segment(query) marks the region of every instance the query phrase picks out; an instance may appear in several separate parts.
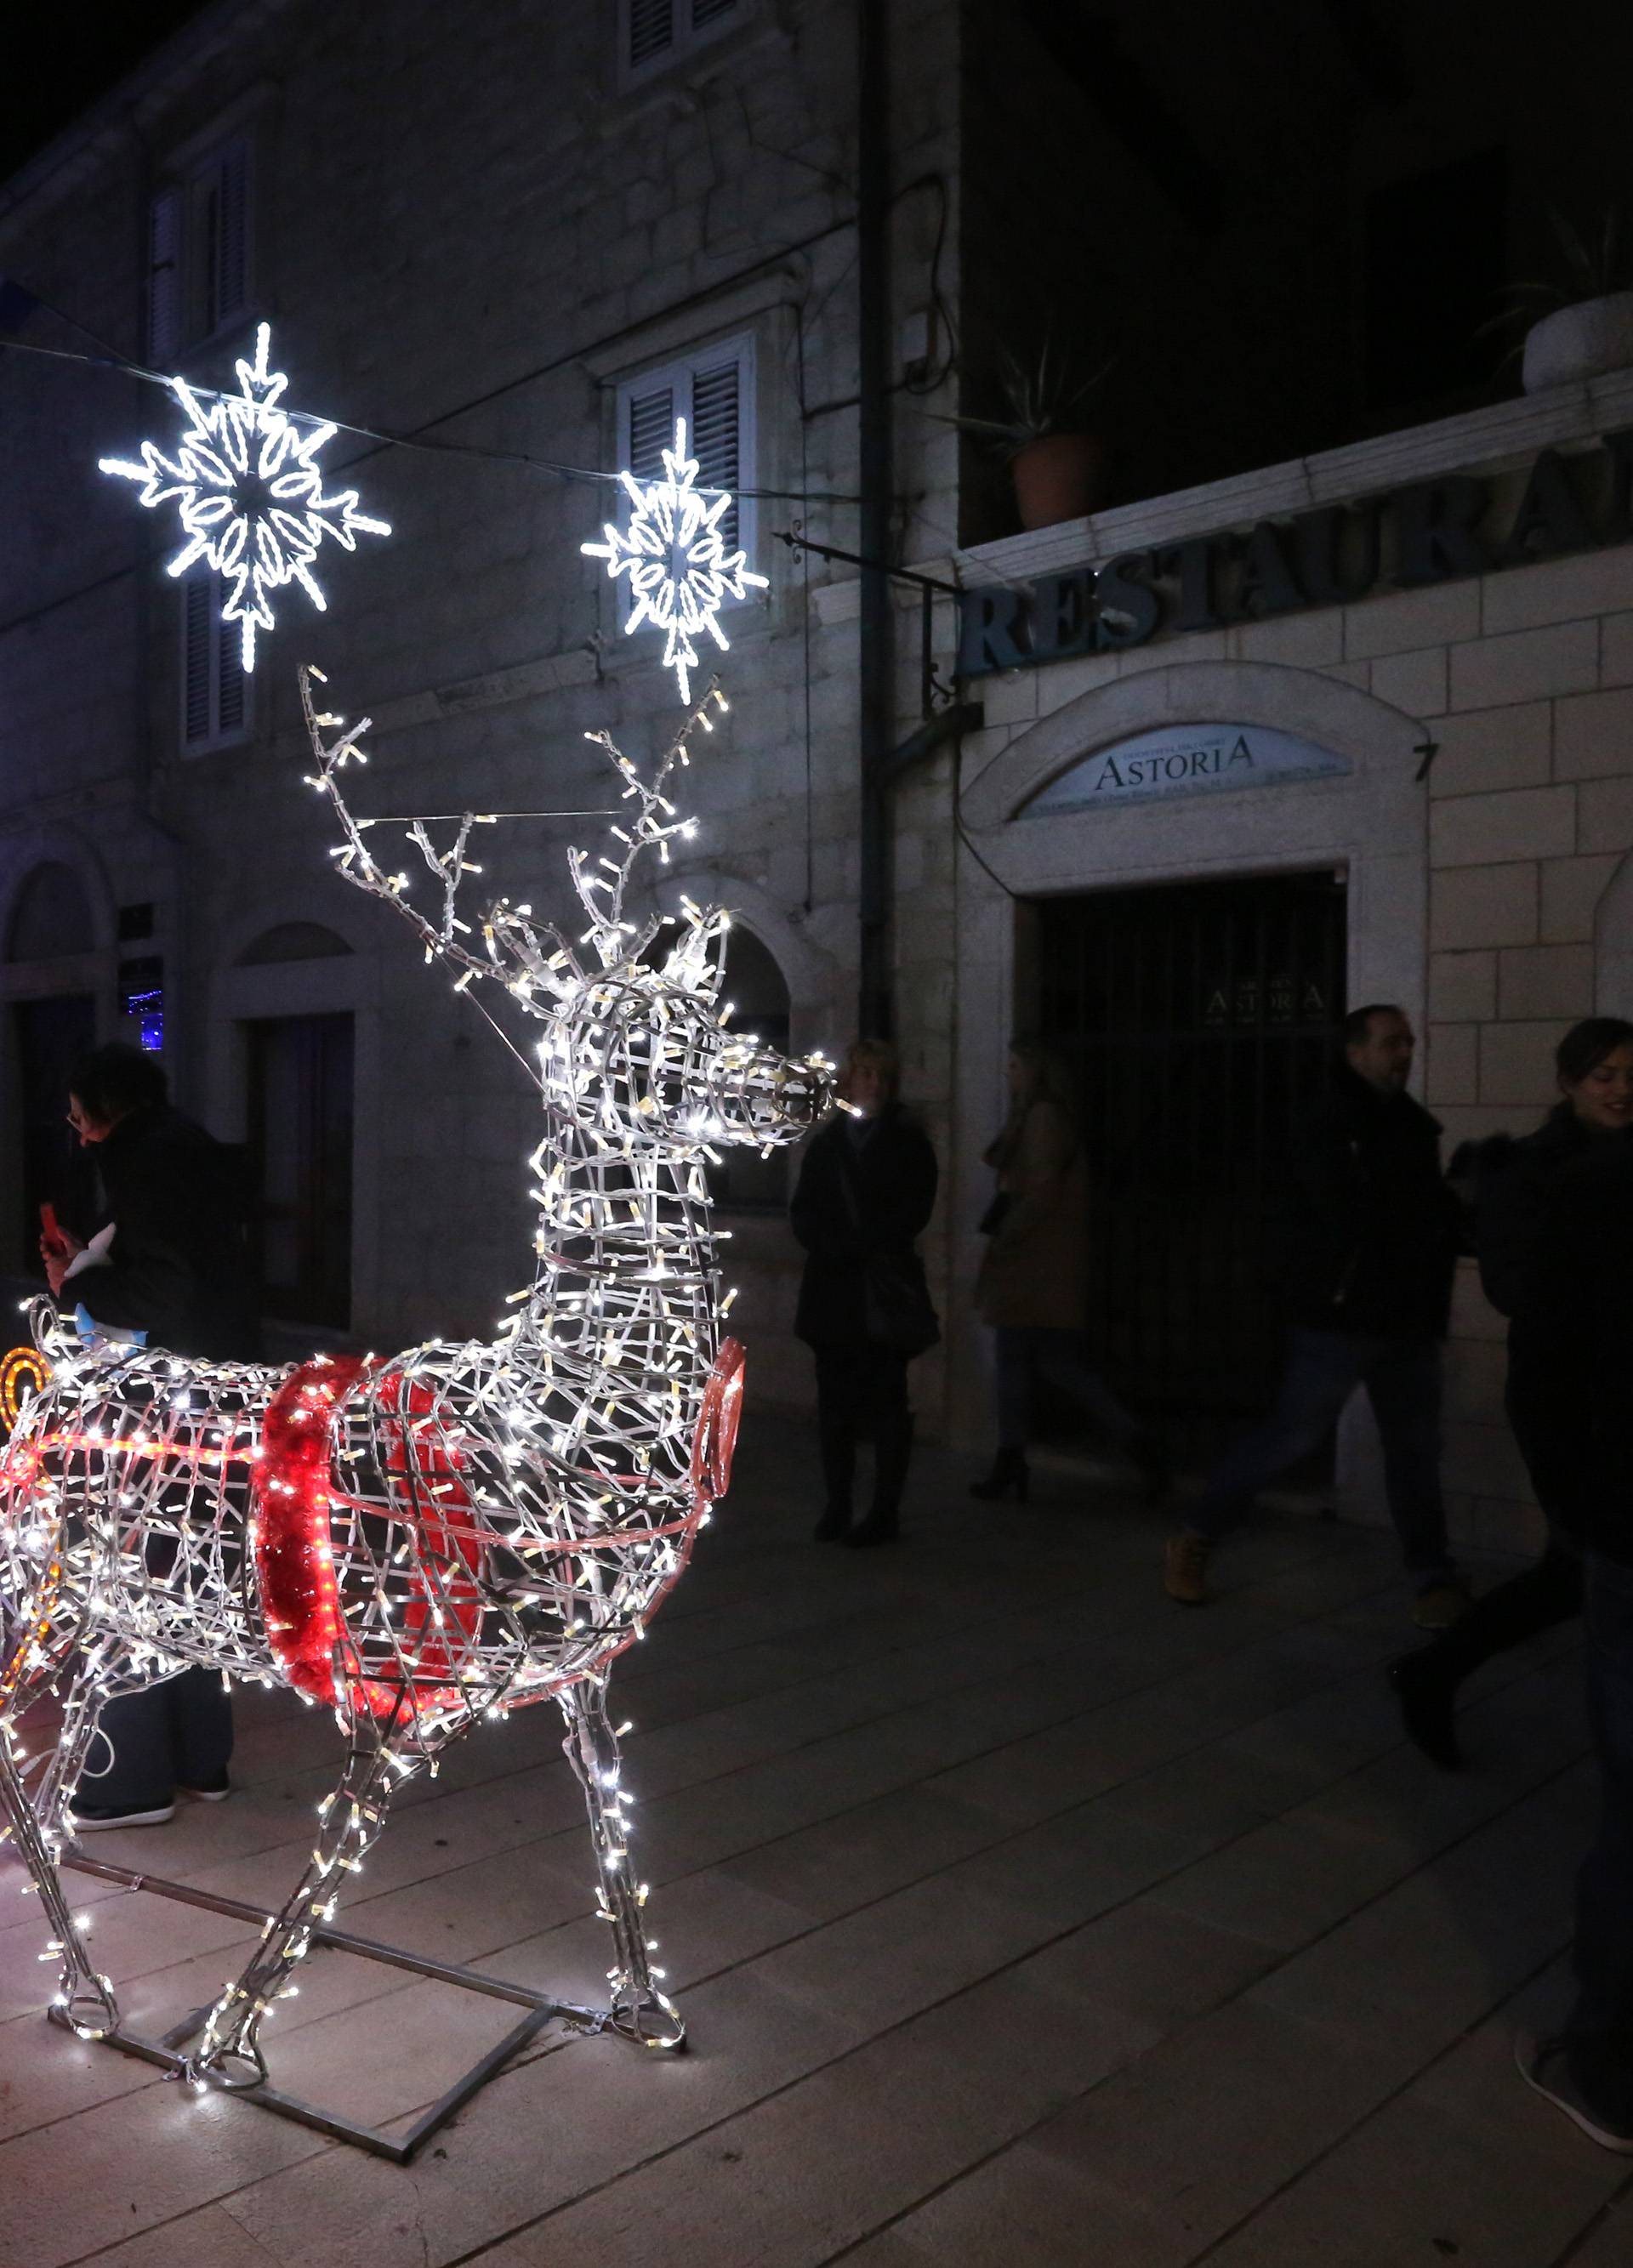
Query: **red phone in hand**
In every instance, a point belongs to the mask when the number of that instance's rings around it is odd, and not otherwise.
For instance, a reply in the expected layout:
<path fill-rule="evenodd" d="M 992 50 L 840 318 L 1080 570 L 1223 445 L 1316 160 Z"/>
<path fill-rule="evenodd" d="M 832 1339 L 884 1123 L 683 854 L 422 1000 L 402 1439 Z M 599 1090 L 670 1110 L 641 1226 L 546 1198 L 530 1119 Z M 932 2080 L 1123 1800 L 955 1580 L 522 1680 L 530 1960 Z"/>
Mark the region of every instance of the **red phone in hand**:
<path fill-rule="evenodd" d="M 40 1213 L 42 1227 L 42 1244 L 54 1254 L 66 1251 L 66 1243 L 57 1221 L 53 1204 L 48 1202 L 40 1205 Z"/>

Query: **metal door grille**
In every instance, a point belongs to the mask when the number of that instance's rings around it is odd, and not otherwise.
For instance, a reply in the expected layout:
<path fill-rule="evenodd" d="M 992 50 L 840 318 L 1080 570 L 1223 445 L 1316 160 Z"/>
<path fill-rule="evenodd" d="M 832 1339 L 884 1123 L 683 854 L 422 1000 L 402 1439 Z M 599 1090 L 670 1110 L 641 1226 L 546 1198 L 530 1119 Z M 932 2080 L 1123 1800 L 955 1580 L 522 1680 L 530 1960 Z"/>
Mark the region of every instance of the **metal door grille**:
<path fill-rule="evenodd" d="M 1344 1010 L 1344 883 L 1327 872 L 1112 892 L 1039 902 L 1036 909 L 1040 1026 L 1076 1073 L 1091 1180 L 1088 1322 L 1093 1347 L 1117 1390 L 1160 1431 L 1172 1459 L 1193 1470 L 1208 1463 L 1240 1424 L 1262 1410 L 1280 1351 L 1280 1316 L 1266 1251 L 1267 1230 L 1290 1160 L 1295 1130 L 1325 1085 Z"/>

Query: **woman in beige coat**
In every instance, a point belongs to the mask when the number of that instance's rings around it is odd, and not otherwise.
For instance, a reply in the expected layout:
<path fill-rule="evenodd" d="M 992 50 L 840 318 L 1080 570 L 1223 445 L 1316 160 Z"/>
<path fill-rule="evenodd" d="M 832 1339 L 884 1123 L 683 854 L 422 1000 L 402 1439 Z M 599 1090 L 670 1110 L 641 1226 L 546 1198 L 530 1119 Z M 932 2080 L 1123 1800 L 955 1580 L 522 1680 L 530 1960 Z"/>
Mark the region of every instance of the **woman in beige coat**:
<path fill-rule="evenodd" d="M 997 1193 L 982 1225 L 990 1238 L 977 1282 L 977 1308 L 995 1331 L 999 1445 L 993 1469 L 971 1490 L 980 1498 L 1028 1498 L 1027 1455 L 1034 1381 L 1038 1376 L 1078 1403 L 1098 1432 L 1141 1468 L 1152 1497 L 1164 1491 L 1167 1476 L 1159 1453 L 1142 1424 L 1119 1403 L 1087 1359 L 1083 1324 L 1088 1255 L 1087 1167 L 1065 1076 L 1049 1050 L 1035 1042 L 1016 1041 L 1009 1057 L 1010 1112 L 1005 1125 L 984 1155 L 998 1174 Z"/>

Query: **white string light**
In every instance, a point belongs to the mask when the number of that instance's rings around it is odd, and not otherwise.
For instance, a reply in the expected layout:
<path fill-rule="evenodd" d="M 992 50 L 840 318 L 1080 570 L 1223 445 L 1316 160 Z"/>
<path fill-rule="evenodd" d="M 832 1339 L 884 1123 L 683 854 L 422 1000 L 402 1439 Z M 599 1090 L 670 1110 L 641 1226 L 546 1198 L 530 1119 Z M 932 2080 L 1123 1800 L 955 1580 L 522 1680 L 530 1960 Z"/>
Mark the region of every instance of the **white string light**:
<path fill-rule="evenodd" d="M 627 529 L 606 522 L 603 542 L 581 545 L 584 555 L 603 558 L 613 582 L 627 572 L 632 597 L 624 630 L 631 635 L 647 621 L 666 633 L 663 665 L 675 670 L 682 703 L 691 702 L 690 673 L 700 662 L 694 638 L 706 631 L 721 652 L 729 647 L 717 618 L 726 599 L 745 599 L 749 587 L 768 588 L 768 578 L 749 569 L 743 551 L 727 554 L 720 524 L 733 504 L 729 491 L 711 490 L 706 496 L 695 488 L 699 461 L 687 455 L 685 420 L 676 419 L 673 447 L 662 451 L 663 479 L 643 482 L 627 469 L 619 475 L 633 505 Z"/>
<path fill-rule="evenodd" d="M 100 470 L 143 484 L 139 502 L 151 508 L 174 499 L 187 542 L 166 568 L 177 578 L 202 559 L 230 585 L 221 619 L 240 623 L 243 668 L 254 671 L 256 630 L 276 627 L 268 593 L 296 580 L 320 610 L 327 604 L 309 567 L 325 535 L 352 551 L 358 532 L 388 535 L 388 524 L 359 512 L 355 490 L 325 497 L 317 455 L 338 429 L 332 423 L 297 422 L 278 405 L 288 379 L 269 370 L 270 325 L 257 328 L 255 362 L 236 361 L 240 394 L 215 394 L 206 406 L 181 376 L 169 382 L 188 423 L 172 460 L 151 441 L 143 442 L 141 463 L 103 457 Z"/>
<path fill-rule="evenodd" d="M 743 1373 L 742 1349 L 720 1336 L 724 1307 L 705 1169 L 723 1143 L 780 1144 L 804 1131 L 831 1099 L 831 1064 L 786 1058 L 728 1030 L 720 997 L 727 914 L 691 903 L 638 930 L 624 918 L 624 891 L 639 858 L 691 831 L 666 790 L 725 702 L 712 685 L 647 780 L 602 733 L 627 806 L 607 855 L 568 854 L 592 956 L 503 897 L 471 924 L 457 910 L 477 814 L 463 814 L 445 851 L 417 819 L 407 835 L 441 892 L 435 915 L 422 912 L 369 848 L 374 823 L 351 813 L 341 780 L 366 729 L 317 712 L 306 671 L 300 686 L 319 789 L 339 823 L 338 872 L 406 918 L 430 961 L 454 971 L 456 990 L 492 983 L 543 1027 L 527 1068 L 544 1102 L 546 1131 L 528 1162 L 538 1212 L 532 1284 L 512 1296 L 491 1341 L 432 1342 L 390 1358 L 323 1356 L 287 1369 L 215 1364 L 122 1346 L 80 1347 L 62 1334 L 48 1300 L 34 1303 L 35 1336 L 53 1363 L 0 1457 L 0 1797 L 49 1919 L 60 2010 L 88 2036 L 118 2030 L 118 2006 L 63 1898 L 56 1864 L 101 1705 L 196 1662 L 333 1707 L 348 1749 L 303 1876 L 208 2018 L 190 2070 L 240 2087 L 265 2078 L 259 2028 L 385 1821 L 393 1790 L 475 1724 L 553 1696 L 567 1718 L 566 1751 L 586 1792 L 604 1917 L 614 1933 L 610 2024 L 652 2047 L 677 2045 L 684 2029 L 652 1965 L 606 1683 L 616 1654 L 643 1637 L 728 1482 Z M 53 1687 L 63 1702 L 60 1735 L 29 1765 L 12 1734 L 26 1707 Z"/>

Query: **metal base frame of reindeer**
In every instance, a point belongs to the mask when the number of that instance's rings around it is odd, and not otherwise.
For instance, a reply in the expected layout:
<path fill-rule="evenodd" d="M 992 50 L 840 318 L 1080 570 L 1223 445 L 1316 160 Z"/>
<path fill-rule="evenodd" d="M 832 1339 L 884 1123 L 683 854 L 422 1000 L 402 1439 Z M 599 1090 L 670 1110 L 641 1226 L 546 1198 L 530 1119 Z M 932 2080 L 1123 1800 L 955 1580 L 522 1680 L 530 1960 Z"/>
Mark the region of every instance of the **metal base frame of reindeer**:
<path fill-rule="evenodd" d="M 93 1967 L 57 1871 L 102 1704 L 194 1664 L 294 1690 L 335 1712 L 346 1742 L 345 1771 L 321 1806 L 312 1859 L 242 1971 L 211 2009 L 188 2066 L 193 2076 L 247 2088 L 266 2080 L 260 2027 L 384 1822 L 394 1791 L 478 1721 L 550 1696 L 565 1713 L 567 1754 L 587 1794 L 604 1917 L 613 1934 L 610 2024 L 651 2046 L 678 2046 L 684 2029 L 651 1963 L 606 1687 L 613 1658 L 643 1634 L 727 1483 L 742 1381 L 742 1348 L 719 1336 L 722 1307 L 705 1170 L 720 1143 L 780 1144 L 798 1136 L 828 1104 L 830 1065 L 787 1059 L 728 1031 L 720 998 L 727 915 L 691 904 L 639 932 L 624 918 L 624 889 L 638 858 L 685 830 L 665 792 L 721 696 L 711 686 L 647 783 L 602 734 L 631 809 L 611 858 L 568 857 L 591 926 L 574 949 L 523 906 L 499 900 L 472 930 L 455 911 L 477 814 L 466 814 L 445 852 L 417 820 L 408 834 L 442 889 L 440 914 L 428 918 L 371 854 L 374 821 L 352 816 L 340 780 L 366 729 L 317 712 L 306 671 L 301 693 L 321 790 L 341 824 L 340 873 L 397 909 L 462 990 L 494 983 L 540 1027 L 528 1071 L 543 1098 L 546 1130 L 531 1160 L 539 1218 L 534 1275 L 492 1343 L 429 1343 L 387 1358 L 323 1356 L 287 1369 L 218 1364 L 121 1346 L 79 1347 L 37 1302 L 34 1334 L 54 1362 L 49 1382 L 26 1405 L 0 1463 L 0 1799 L 51 1924 L 59 2015 L 92 2037 L 119 2031 L 114 1987 Z M 62 1703 L 55 1742 L 29 1762 L 18 1720 L 49 1690 Z"/>

